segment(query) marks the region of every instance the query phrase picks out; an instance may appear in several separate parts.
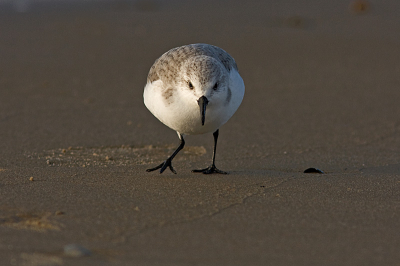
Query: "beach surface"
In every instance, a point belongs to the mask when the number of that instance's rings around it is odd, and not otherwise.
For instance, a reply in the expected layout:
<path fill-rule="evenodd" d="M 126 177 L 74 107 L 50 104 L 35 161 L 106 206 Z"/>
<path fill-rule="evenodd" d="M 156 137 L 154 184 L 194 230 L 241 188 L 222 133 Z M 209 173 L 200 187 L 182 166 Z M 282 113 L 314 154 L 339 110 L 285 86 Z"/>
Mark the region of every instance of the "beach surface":
<path fill-rule="evenodd" d="M 257 1 L 154 1 L 74 2 L 23 2 L 15 6 L 4 0 L 0 19 L 0 265 L 349 265 L 400 265 L 400 36 L 399 1 L 279 1 L 272 3 Z M 144 106 L 142 93 L 150 67 L 159 56 L 171 48 L 192 43 L 208 43 L 221 47 L 234 57 L 246 86 L 245 98 L 236 114 L 220 129 L 216 165 L 230 175 L 206 175 L 190 173 L 192 169 L 207 167 L 212 161 L 213 134 L 186 137 L 186 147 L 173 160 L 176 176 L 167 169 L 163 174 L 145 171 L 166 159 L 180 143 L 176 133 L 159 122 Z M 308 168 L 318 168 L 325 173 L 303 173 Z"/>

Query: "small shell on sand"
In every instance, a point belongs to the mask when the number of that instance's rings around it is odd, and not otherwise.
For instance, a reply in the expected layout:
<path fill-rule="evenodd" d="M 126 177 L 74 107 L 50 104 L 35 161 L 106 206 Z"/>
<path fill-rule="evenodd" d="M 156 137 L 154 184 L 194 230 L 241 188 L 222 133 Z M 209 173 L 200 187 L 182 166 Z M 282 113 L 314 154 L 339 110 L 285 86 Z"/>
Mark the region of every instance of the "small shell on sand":
<path fill-rule="evenodd" d="M 71 257 L 78 257 L 89 256 L 91 255 L 91 251 L 82 246 L 75 244 L 71 244 L 64 246 L 64 254 Z"/>
<path fill-rule="evenodd" d="M 351 2 L 349 6 L 350 11 L 357 14 L 361 14 L 365 13 L 370 10 L 370 4 L 368 1 L 364 0 L 355 0 Z"/>

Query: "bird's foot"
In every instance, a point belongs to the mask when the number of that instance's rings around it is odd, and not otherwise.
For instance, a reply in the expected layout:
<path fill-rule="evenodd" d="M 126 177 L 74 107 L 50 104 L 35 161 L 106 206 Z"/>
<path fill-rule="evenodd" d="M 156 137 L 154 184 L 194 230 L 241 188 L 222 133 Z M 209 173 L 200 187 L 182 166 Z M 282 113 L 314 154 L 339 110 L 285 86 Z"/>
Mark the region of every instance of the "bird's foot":
<path fill-rule="evenodd" d="M 153 168 L 148 169 L 145 171 L 150 172 L 160 169 L 160 174 L 163 173 L 166 168 L 169 167 L 170 170 L 175 174 L 176 174 L 176 172 L 172 166 L 171 160 L 172 161 L 169 157 L 168 159 L 159 165 Z"/>
<path fill-rule="evenodd" d="M 217 174 L 228 174 L 227 172 L 219 170 L 219 168 L 218 170 L 214 164 L 210 166 L 209 167 L 204 169 L 192 170 L 193 173 L 197 173 L 210 174 L 216 173 Z"/>

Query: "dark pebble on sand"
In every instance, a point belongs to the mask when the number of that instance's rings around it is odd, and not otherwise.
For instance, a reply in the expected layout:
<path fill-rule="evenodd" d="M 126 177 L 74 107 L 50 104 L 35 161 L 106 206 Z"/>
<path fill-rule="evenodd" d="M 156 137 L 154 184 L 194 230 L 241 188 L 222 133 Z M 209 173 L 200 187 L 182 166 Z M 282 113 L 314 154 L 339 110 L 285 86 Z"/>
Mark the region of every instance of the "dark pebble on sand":
<path fill-rule="evenodd" d="M 321 170 L 316 168 L 309 168 L 305 170 L 304 173 L 310 173 L 319 174 L 323 174 L 325 173 Z"/>

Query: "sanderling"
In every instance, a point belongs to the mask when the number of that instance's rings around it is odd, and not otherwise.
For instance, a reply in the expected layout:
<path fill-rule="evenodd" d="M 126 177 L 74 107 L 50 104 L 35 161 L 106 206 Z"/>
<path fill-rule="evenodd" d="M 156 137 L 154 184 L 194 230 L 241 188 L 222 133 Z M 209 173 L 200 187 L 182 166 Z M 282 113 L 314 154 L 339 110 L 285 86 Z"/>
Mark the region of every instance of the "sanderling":
<path fill-rule="evenodd" d="M 181 144 L 166 161 L 153 168 L 147 169 L 148 172 L 160 169 L 161 174 L 168 166 L 171 172 L 176 173 L 171 163 L 173 159 L 185 144 L 184 135 L 193 135 L 213 132 L 214 140 L 214 147 L 212 163 L 208 168 L 191 171 L 205 174 L 217 173 L 228 174 L 216 168 L 215 160 L 217 141 L 220 127 L 227 122 L 236 111 L 240 105 L 244 96 L 245 88 L 243 80 L 239 74 L 235 60 L 224 50 L 216 46 L 205 44 L 191 44 L 171 49 L 156 60 L 149 72 L 144 90 L 144 103 L 151 113 L 163 123 L 177 132 Z"/>

